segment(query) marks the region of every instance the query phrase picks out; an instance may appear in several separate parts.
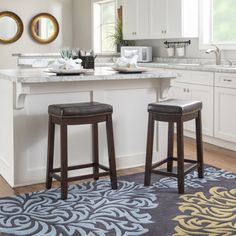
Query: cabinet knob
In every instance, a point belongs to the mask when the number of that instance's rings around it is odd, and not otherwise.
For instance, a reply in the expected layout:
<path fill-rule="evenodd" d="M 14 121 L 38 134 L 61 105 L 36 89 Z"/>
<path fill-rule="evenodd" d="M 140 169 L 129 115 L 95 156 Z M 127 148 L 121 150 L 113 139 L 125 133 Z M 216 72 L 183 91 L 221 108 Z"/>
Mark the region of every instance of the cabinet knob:
<path fill-rule="evenodd" d="M 188 88 L 187 90 L 188 94 L 190 91 Z"/>
<path fill-rule="evenodd" d="M 184 88 L 183 91 L 186 92 L 186 88 Z"/>

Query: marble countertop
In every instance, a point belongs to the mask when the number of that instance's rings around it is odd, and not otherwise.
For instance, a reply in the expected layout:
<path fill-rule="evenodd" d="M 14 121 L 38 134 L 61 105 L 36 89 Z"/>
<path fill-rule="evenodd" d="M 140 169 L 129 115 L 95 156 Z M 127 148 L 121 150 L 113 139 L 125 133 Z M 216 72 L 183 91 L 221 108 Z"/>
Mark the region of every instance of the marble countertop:
<path fill-rule="evenodd" d="M 198 71 L 216 72 L 223 73 L 236 73 L 236 65 L 231 66 L 229 65 L 209 65 L 205 64 L 183 63 L 158 63 L 152 62 L 154 63 L 141 63 L 140 66 L 144 66 L 152 68 L 156 68 L 173 69 L 189 70 Z"/>
<path fill-rule="evenodd" d="M 175 78 L 176 74 L 170 71 L 160 72 L 153 71 L 150 69 L 146 72 L 138 74 L 139 73 L 133 74 L 121 74 L 112 70 L 110 67 L 96 67 L 95 71 L 87 74 L 75 76 L 74 75 L 68 76 L 69 75 L 63 76 L 57 76 L 54 74 L 45 72 L 45 70 L 39 69 L 29 69 L 7 70 L 0 70 L 0 79 L 9 80 L 13 82 L 24 83 L 34 83 L 57 82 L 63 82 L 84 81 L 90 81 L 113 80 L 130 80 L 145 79 L 158 78 L 162 79 L 169 78 Z"/>
<path fill-rule="evenodd" d="M 229 65 L 217 65 L 209 64 L 189 63 L 164 63 L 154 62 L 150 62 L 148 63 L 139 63 L 139 66 L 143 67 L 152 68 L 174 69 L 184 70 L 201 71 L 211 72 L 228 73 L 236 73 L 236 65 L 231 66 Z M 103 62 L 105 63 L 97 63 L 97 66 L 111 66 L 115 63 L 106 62 L 108 63 Z"/>

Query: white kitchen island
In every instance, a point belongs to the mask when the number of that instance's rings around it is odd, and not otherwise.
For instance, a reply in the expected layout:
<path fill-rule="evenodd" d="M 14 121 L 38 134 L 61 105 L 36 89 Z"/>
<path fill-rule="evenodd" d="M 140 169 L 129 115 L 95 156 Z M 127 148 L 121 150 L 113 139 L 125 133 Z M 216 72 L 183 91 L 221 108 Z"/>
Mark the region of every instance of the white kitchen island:
<path fill-rule="evenodd" d="M 114 109 L 113 122 L 115 139 L 116 159 L 118 169 L 127 168 L 144 165 L 145 159 L 147 120 L 148 115 L 147 110 L 148 103 L 165 99 L 170 86 L 170 81 L 176 77 L 175 73 L 171 72 L 159 72 L 151 71 L 140 74 L 119 74 L 113 71 L 109 68 L 96 68 L 95 72 L 87 75 L 75 76 L 57 76 L 43 72 L 42 70 L 29 69 L 13 70 L 0 70 L 0 107 L 1 111 L 0 120 L 0 173 L 12 187 L 37 183 L 45 181 L 45 176 L 47 152 L 47 147 L 48 105 L 62 103 L 74 103 L 90 101 L 96 101 L 112 104 Z M 92 160 L 91 134 L 90 125 L 68 127 L 69 155 L 69 165 L 82 164 Z M 156 137 L 161 136 L 155 143 L 154 148 L 154 160 L 165 157 L 166 153 L 167 136 L 166 125 L 159 124 Z M 99 124 L 99 149 L 101 163 L 107 164 L 107 149 L 105 128 L 104 124 Z M 55 164 L 59 166 L 59 134 L 56 128 L 55 157 Z"/>

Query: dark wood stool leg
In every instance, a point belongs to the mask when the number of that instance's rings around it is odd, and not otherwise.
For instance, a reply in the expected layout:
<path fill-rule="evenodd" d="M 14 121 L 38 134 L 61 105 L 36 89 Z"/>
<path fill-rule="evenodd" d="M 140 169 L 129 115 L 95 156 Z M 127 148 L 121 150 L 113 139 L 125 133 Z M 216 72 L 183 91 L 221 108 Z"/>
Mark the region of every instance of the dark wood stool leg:
<path fill-rule="evenodd" d="M 47 163 L 46 180 L 46 188 L 49 189 L 52 187 L 52 176 L 51 176 L 53 168 L 54 149 L 55 129 L 55 123 L 52 122 L 52 118 L 53 117 L 49 116 L 48 129 L 48 140 L 47 157 Z"/>
<path fill-rule="evenodd" d="M 151 177 L 152 164 L 153 148 L 154 129 L 154 121 L 151 113 L 149 113 L 148 127 L 147 138 L 146 155 L 145 175 L 144 185 L 147 186 L 149 186 L 150 185 Z"/>
<path fill-rule="evenodd" d="M 198 170 L 198 177 L 200 178 L 204 178 L 204 169 L 203 152 L 202 134 L 202 126 L 201 111 L 198 112 L 198 116 L 195 120 L 196 124 L 196 136 L 197 154 L 197 160 L 199 165 Z"/>
<path fill-rule="evenodd" d="M 94 166 L 93 168 L 94 180 L 98 180 L 99 178 L 98 173 L 99 175 L 99 166 L 98 168 L 99 162 L 99 154 L 98 137 L 98 124 L 93 124 L 92 127 L 92 148 L 93 162 Z"/>
<path fill-rule="evenodd" d="M 173 168 L 173 158 L 174 142 L 174 124 L 173 122 L 169 122 L 168 127 L 168 143 L 167 160 L 167 170 L 168 172 L 172 172 Z"/>
<path fill-rule="evenodd" d="M 61 173 L 61 196 L 62 200 L 63 200 L 67 199 L 68 191 L 68 148 L 67 125 L 63 124 L 61 124 L 60 134 L 61 136 Z"/>
<path fill-rule="evenodd" d="M 184 192 L 184 145 L 183 128 L 183 124 L 182 120 L 177 122 L 177 164 L 178 184 L 178 190 L 179 194 L 183 194 Z"/>
<path fill-rule="evenodd" d="M 112 119 L 112 115 L 107 115 L 106 127 L 107 135 L 107 142 L 108 148 L 109 162 L 110 172 L 111 184 L 113 190 L 117 189 L 117 181 L 116 164 L 115 156 L 114 139 L 113 128 Z"/>

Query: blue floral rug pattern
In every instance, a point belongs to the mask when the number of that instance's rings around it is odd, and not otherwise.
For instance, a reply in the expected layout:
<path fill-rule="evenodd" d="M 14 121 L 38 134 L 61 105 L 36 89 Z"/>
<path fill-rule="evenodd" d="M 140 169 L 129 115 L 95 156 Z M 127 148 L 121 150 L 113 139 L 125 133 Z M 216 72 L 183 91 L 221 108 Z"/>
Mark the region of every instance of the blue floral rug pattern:
<path fill-rule="evenodd" d="M 141 174 L 119 177 L 119 188 L 117 191 L 110 188 L 110 181 L 105 179 L 77 185 L 70 185 L 68 199 L 64 201 L 60 199 L 60 188 L 26 194 L 0 199 L 0 231 L 3 235 L 46 236 L 132 236 L 140 235 L 157 236 L 181 235 L 176 233 L 175 229 L 182 229 L 180 223 L 176 219 L 181 216 L 178 207 L 182 198 L 177 192 L 177 182 L 175 178 L 167 177 L 162 178 L 156 175 L 152 175 L 152 185 L 149 187 L 143 187 L 144 176 L 142 172 Z M 206 195 L 211 188 L 217 186 L 230 188 L 235 185 L 236 175 L 232 173 L 212 167 L 205 167 L 205 179 L 198 179 L 196 171 L 186 176 L 185 180 L 186 192 L 183 196 L 201 191 Z"/>
<path fill-rule="evenodd" d="M 148 212 L 148 210 L 157 207 L 157 195 L 154 187 L 145 188 L 143 185 L 138 185 L 133 182 L 119 181 L 119 190 L 115 191 L 110 189 L 110 181 L 106 180 L 100 180 L 96 182 L 91 182 L 84 184 L 70 186 L 68 199 L 65 201 L 60 200 L 60 189 L 54 189 L 47 191 L 25 194 L 0 200 L 0 231 L 7 234 L 24 235 L 46 235 L 50 236 L 57 235 L 78 235 L 101 236 L 111 233 L 114 235 L 141 235 L 148 231 L 145 225 L 153 223 L 151 215 Z"/>

